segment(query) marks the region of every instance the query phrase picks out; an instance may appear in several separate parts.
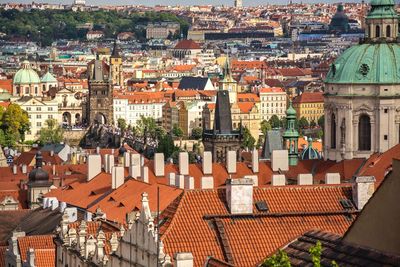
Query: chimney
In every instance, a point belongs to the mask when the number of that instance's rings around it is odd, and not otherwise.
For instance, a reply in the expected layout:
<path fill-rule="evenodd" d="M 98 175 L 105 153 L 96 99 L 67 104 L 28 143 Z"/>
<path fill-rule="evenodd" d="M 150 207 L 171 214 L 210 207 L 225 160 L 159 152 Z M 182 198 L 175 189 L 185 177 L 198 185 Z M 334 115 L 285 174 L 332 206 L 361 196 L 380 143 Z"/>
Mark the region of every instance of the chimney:
<path fill-rule="evenodd" d="M 27 252 L 27 260 L 30 267 L 34 267 L 36 266 L 35 263 L 35 253 L 33 248 L 29 248 Z"/>
<path fill-rule="evenodd" d="M 131 157 L 130 161 L 131 165 L 140 166 L 141 166 L 141 155 L 139 154 L 133 153 L 130 155 Z"/>
<path fill-rule="evenodd" d="M 371 197 L 373 194 L 375 190 L 375 182 L 376 180 L 374 176 L 360 176 L 356 177 L 353 177 L 352 182 L 353 183 L 352 188 L 352 193 L 353 201 L 355 204 L 358 210 L 361 210 Z"/>
<path fill-rule="evenodd" d="M 65 202 L 61 202 L 59 203 L 60 211 L 61 212 L 63 213 L 67 206 L 67 203 Z"/>
<path fill-rule="evenodd" d="M 226 163 L 226 167 L 227 171 L 229 174 L 236 173 L 236 159 L 237 155 L 236 151 L 228 151 L 227 154 Z"/>
<path fill-rule="evenodd" d="M 238 179 L 226 179 L 226 200 L 231 214 L 252 214 L 253 210 L 253 180 L 246 178 L 242 178 Z"/>
<path fill-rule="evenodd" d="M 51 207 L 51 210 L 54 210 L 58 208 L 59 206 L 59 202 L 57 198 L 51 198 L 50 206 L 48 207 Z"/>
<path fill-rule="evenodd" d="M 140 165 L 130 165 L 129 170 L 129 176 L 135 179 L 136 179 L 136 178 L 141 176 L 141 169 Z"/>
<path fill-rule="evenodd" d="M 98 145 L 96 148 L 96 154 L 100 154 L 100 147 Z"/>
<path fill-rule="evenodd" d="M 211 176 L 206 176 L 201 178 L 201 189 L 213 189 L 214 187 L 213 177 Z"/>
<path fill-rule="evenodd" d="M 22 173 L 25 174 L 27 173 L 27 166 L 28 165 L 24 164 L 22 166 Z"/>
<path fill-rule="evenodd" d="M 212 175 L 212 153 L 209 151 L 204 151 L 203 154 L 202 168 L 204 176 L 205 175 Z"/>
<path fill-rule="evenodd" d="M 280 170 L 284 171 L 288 171 L 289 169 L 288 150 L 274 150 L 272 151 L 271 160 L 271 166 L 273 171 L 278 171 Z"/>
<path fill-rule="evenodd" d="M 284 186 L 286 183 L 286 179 L 284 174 L 273 174 L 272 177 L 271 185 L 274 186 Z"/>
<path fill-rule="evenodd" d="M 180 152 L 179 155 L 179 173 L 182 175 L 188 175 L 189 173 L 189 161 L 188 152 Z"/>
<path fill-rule="evenodd" d="M 155 153 L 154 160 L 154 172 L 156 177 L 164 176 L 165 175 L 164 170 L 165 170 L 164 161 L 164 154 L 162 153 Z"/>
<path fill-rule="evenodd" d="M 50 152 L 50 156 L 53 157 L 54 155 L 54 150 L 51 150 Z"/>
<path fill-rule="evenodd" d="M 112 166 L 113 168 L 115 165 L 115 156 L 113 155 L 108 155 L 107 160 L 107 173 L 111 173 Z"/>
<path fill-rule="evenodd" d="M 253 182 L 253 186 L 258 186 L 258 175 L 245 175 L 244 178 L 247 178 L 252 180 Z"/>
<path fill-rule="evenodd" d="M 194 265 L 194 259 L 192 253 L 187 252 L 185 253 L 177 253 L 175 256 L 175 266 L 178 267 L 193 267 Z"/>
<path fill-rule="evenodd" d="M 259 156 L 258 151 L 255 147 L 252 152 L 252 169 L 253 173 L 258 173 L 259 171 Z"/>
<path fill-rule="evenodd" d="M 13 166 L 13 174 L 16 175 L 17 173 L 17 166 L 15 163 Z"/>
<path fill-rule="evenodd" d="M 185 183 L 184 185 L 185 180 L 185 176 L 183 175 L 175 175 L 175 186 L 180 188 L 183 189 L 185 188 Z"/>
<path fill-rule="evenodd" d="M 124 167 L 120 166 L 116 166 L 112 167 L 112 189 L 116 189 L 120 187 L 124 182 Z"/>
<path fill-rule="evenodd" d="M 326 173 L 325 178 L 325 184 L 340 184 L 341 182 L 341 178 L 339 173 Z"/>
<path fill-rule="evenodd" d="M 147 166 L 143 166 L 141 170 L 141 177 L 143 181 L 143 182 L 148 183 L 149 183 L 149 173 L 148 168 Z"/>
<path fill-rule="evenodd" d="M 54 165 L 52 165 L 52 172 L 53 176 L 56 175 L 56 166 Z"/>
<path fill-rule="evenodd" d="M 168 181 L 170 186 L 176 186 L 175 177 L 176 176 L 175 173 L 169 173 L 168 176 Z"/>
<path fill-rule="evenodd" d="M 88 156 L 87 169 L 88 167 L 87 181 L 89 181 L 99 174 L 101 173 L 101 156 L 99 155 L 90 155 Z"/>
<path fill-rule="evenodd" d="M 194 177 L 189 176 L 185 176 L 187 177 L 184 177 L 184 188 L 187 189 L 191 190 L 194 189 Z"/>
<path fill-rule="evenodd" d="M 300 185 L 312 185 L 313 183 L 313 178 L 312 174 L 298 174 L 297 180 L 297 184 Z"/>
<path fill-rule="evenodd" d="M 124 165 L 125 167 L 129 167 L 130 165 L 130 158 L 131 160 L 130 154 L 129 152 L 125 152 L 124 155 Z"/>

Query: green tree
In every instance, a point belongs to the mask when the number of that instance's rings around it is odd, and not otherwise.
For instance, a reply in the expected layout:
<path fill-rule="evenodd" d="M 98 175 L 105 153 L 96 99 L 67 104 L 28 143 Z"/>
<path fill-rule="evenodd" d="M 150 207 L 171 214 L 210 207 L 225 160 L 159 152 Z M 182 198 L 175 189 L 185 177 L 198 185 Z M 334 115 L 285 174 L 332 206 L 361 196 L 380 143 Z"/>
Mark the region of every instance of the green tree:
<path fill-rule="evenodd" d="M 172 138 L 170 134 L 165 134 L 160 140 L 157 148 L 157 152 L 162 153 L 163 153 L 166 159 L 170 158 L 175 151 L 179 151 L 179 148 L 175 146 Z"/>
<path fill-rule="evenodd" d="M 310 253 L 313 264 L 314 267 L 321 267 L 321 262 L 322 246 L 320 241 L 319 240 L 315 243 L 317 244 L 309 249 L 309 253 Z"/>
<path fill-rule="evenodd" d="M 6 135 L 6 139 L 10 138 L 9 139 L 9 145 L 11 146 L 15 144 L 15 142 L 24 141 L 25 134 L 30 128 L 30 124 L 28 115 L 26 111 L 22 110 L 20 106 L 14 103 L 9 105 L 7 109 L 0 112 L 1 120 L 1 126 Z"/>
<path fill-rule="evenodd" d="M 298 127 L 301 129 L 307 128 L 309 125 L 309 124 L 306 118 L 305 117 L 301 117 L 299 121 L 298 122 Z"/>
<path fill-rule="evenodd" d="M 322 115 L 318 120 L 318 122 L 317 122 L 320 127 L 323 128 L 324 126 L 324 115 Z"/>
<path fill-rule="evenodd" d="M 39 141 L 42 145 L 45 144 L 55 144 L 60 143 L 63 139 L 63 134 L 64 132 L 62 128 L 58 123 L 56 119 L 47 119 L 45 123 L 47 127 L 42 127 L 39 133 Z"/>
<path fill-rule="evenodd" d="M 265 267 L 290 267 L 291 265 L 288 255 L 283 251 L 281 250 L 280 249 L 277 253 L 265 260 L 263 264 L 260 266 Z"/>
<path fill-rule="evenodd" d="M 179 124 L 174 124 L 173 127 L 172 132 L 174 136 L 180 139 L 182 138 L 184 133 L 183 134 L 183 130 L 177 125 Z"/>
<path fill-rule="evenodd" d="M 268 131 L 272 129 L 271 125 L 268 121 L 264 120 L 263 120 L 260 125 L 261 131 L 264 136 L 266 135 Z"/>
<path fill-rule="evenodd" d="M 243 136 L 242 143 L 242 147 L 250 149 L 250 150 L 253 149 L 256 141 L 254 137 L 251 134 L 248 128 L 246 127 L 244 127 L 243 130 Z"/>
<path fill-rule="evenodd" d="M 318 139 L 322 139 L 323 135 L 323 131 L 324 130 L 320 129 L 316 132 L 318 133 L 316 134 Z"/>
<path fill-rule="evenodd" d="M 196 139 L 197 140 L 198 140 L 202 138 L 203 130 L 201 127 L 196 127 L 192 129 L 192 138 Z"/>
<path fill-rule="evenodd" d="M 127 124 L 125 119 L 123 118 L 118 118 L 117 122 L 119 129 L 120 127 L 121 132 L 124 132 L 127 128 Z"/>
<path fill-rule="evenodd" d="M 277 115 L 272 115 L 269 121 L 270 124 L 273 129 L 276 128 L 280 128 L 281 123 Z"/>

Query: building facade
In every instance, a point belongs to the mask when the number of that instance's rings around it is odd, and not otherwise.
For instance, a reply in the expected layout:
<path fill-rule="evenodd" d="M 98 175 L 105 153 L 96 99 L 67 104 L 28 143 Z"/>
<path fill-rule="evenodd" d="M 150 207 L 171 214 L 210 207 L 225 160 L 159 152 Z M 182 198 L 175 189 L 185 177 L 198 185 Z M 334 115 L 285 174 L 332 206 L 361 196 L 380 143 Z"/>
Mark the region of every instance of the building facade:
<path fill-rule="evenodd" d="M 398 33 L 398 15 L 395 10 L 393 0 L 383 1 L 377 0 L 371 2 L 371 9 L 366 17 L 367 35 L 363 42 L 348 49 L 331 65 L 325 81 L 325 138 L 324 151 L 326 159 L 335 160 L 349 159 L 357 157 L 367 157 L 376 152 L 382 153 L 399 143 L 400 131 L 400 97 L 397 92 L 400 81 L 398 66 L 400 62 L 400 46 L 397 41 Z"/>
<path fill-rule="evenodd" d="M 264 120 L 268 121 L 273 115 L 277 115 L 279 119 L 285 118 L 285 114 L 287 103 L 287 95 L 283 88 L 279 88 L 273 87 L 275 88 L 264 88 L 260 89 L 259 93 L 260 101 L 260 117 L 261 121 Z"/>
<path fill-rule="evenodd" d="M 293 107 L 296 111 L 298 120 L 302 118 L 302 117 L 306 118 L 309 123 L 313 122 L 317 123 L 319 118 L 324 115 L 324 98 L 322 92 L 305 92 L 298 96 L 293 99 Z"/>

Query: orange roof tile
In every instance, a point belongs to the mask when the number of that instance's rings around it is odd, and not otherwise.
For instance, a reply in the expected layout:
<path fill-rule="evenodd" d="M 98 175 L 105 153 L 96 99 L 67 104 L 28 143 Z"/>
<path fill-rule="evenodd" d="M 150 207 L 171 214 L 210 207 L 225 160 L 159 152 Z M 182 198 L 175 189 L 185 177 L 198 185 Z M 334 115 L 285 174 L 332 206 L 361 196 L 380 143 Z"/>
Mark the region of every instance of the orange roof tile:
<path fill-rule="evenodd" d="M 293 99 L 293 103 L 323 103 L 324 101 L 323 92 L 304 92 L 304 93 L 298 96 L 297 96 Z"/>
<path fill-rule="evenodd" d="M 35 266 L 40 267 L 51 267 L 56 266 L 55 257 L 56 252 L 55 248 L 53 249 L 35 249 Z"/>
<path fill-rule="evenodd" d="M 0 267 L 5 267 L 5 254 L 8 247 L 9 246 L 0 246 Z"/>
<path fill-rule="evenodd" d="M 12 79 L 1 80 L 0 78 L 0 89 L 4 89 L 7 90 L 10 94 L 14 93 L 12 91 Z"/>
<path fill-rule="evenodd" d="M 29 248 L 38 249 L 54 249 L 54 252 L 56 247 L 56 246 L 54 242 L 54 236 L 52 235 L 34 235 L 36 236 L 31 236 L 19 237 L 18 240 L 19 251 L 20 251 L 22 261 L 26 261 L 27 259 L 27 253 L 29 249 Z"/>
<path fill-rule="evenodd" d="M 267 88 L 261 88 L 259 92 L 262 93 L 281 93 L 286 91 L 283 88 L 279 87 L 269 87 Z"/>
<path fill-rule="evenodd" d="M 237 93 L 237 98 L 238 102 L 260 102 L 260 99 L 257 94 L 251 93 L 239 93 L 238 95 Z"/>
<path fill-rule="evenodd" d="M 201 49 L 201 47 L 197 43 L 190 39 L 188 40 L 183 40 L 181 41 L 176 45 L 174 49 Z"/>
<path fill-rule="evenodd" d="M 233 262 L 235 266 L 253 266 L 280 247 L 304 232 L 314 228 L 322 229 L 336 233 L 343 234 L 350 225 L 355 216 L 344 212 L 339 200 L 344 199 L 351 199 L 351 185 L 325 186 L 293 186 L 254 188 L 254 202 L 263 200 L 267 202 L 269 209 L 268 213 L 258 212 L 254 206 L 253 215 L 229 215 L 225 201 L 225 190 L 198 190 L 186 191 L 179 197 L 161 214 L 161 224 L 160 232 L 166 254 L 173 255 L 178 252 L 189 251 L 194 255 L 195 266 L 202 266 L 209 255 L 219 260 L 228 261 L 227 250 L 233 255 Z M 350 213 L 356 213 L 353 208 Z"/>

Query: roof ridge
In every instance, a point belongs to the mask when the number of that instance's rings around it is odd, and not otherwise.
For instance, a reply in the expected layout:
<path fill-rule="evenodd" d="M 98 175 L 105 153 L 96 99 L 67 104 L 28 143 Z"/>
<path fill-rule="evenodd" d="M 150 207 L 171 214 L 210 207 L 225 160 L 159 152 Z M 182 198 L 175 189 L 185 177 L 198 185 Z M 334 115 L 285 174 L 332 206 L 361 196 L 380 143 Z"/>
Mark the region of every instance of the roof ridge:
<path fill-rule="evenodd" d="M 174 206 L 175 202 L 178 202 L 176 206 L 176 208 L 174 208 L 173 217 L 172 215 L 171 220 L 168 226 L 162 235 L 162 237 L 164 237 L 170 232 L 173 227 L 173 223 L 175 222 L 177 217 L 176 215 L 179 214 L 179 213 L 181 209 L 181 202 L 183 198 L 186 194 L 186 191 L 183 191 L 179 196 L 172 201 L 170 205 L 169 205 L 165 208 L 163 214 L 170 206 Z M 159 224 L 159 222 L 156 223 Z"/>

